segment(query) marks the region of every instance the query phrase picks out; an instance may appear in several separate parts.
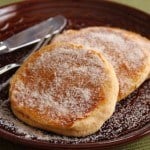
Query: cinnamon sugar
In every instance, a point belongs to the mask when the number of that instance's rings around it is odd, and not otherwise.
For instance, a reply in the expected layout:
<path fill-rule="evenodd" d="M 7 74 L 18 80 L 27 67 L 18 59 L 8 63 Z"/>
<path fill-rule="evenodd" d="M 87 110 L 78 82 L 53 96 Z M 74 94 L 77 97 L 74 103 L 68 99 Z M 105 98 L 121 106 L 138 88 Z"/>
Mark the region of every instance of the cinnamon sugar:
<path fill-rule="evenodd" d="M 21 107 L 33 108 L 38 109 L 40 114 L 48 114 L 53 121 L 55 118 L 69 118 L 66 120 L 61 120 L 64 124 L 74 119 L 83 117 L 87 113 L 101 100 L 99 94 L 102 90 L 103 84 L 107 79 L 106 71 L 104 71 L 104 65 L 99 56 L 91 51 L 80 48 L 75 48 L 71 49 L 66 46 L 62 46 L 61 48 L 54 48 L 52 51 L 44 52 L 33 62 L 27 64 L 27 69 L 20 74 L 20 79 L 16 81 L 14 89 L 12 94 L 16 97 L 14 99 L 20 108 Z"/>
<path fill-rule="evenodd" d="M 148 61 L 148 56 L 141 45 L 143 45 L 147 43 L 142 41 L 145 41 L 143 40 L 138 40 L 141 42 L 137 42 L 134 38 L 130 38 L 129 39 L 130 35 L 127 36 L 122 30 L 122 32 L 114 29 L 99 27 L 88 27 L 90 28 L 85 28 L 78 31 L 72 31 L 70 32 L 69 30 L 55 37 L 52 43 L 59 42 L 71 42 L 77 44 L 81 44 L 89 48 L 93 48 L 94 49 L 102 52 L 102 53 L 113 66 L 114 68 L 119 81 L 120 89 L 120 93 L 121 97 L 123 97 L 127 95 L 128 91 L 136 85 L 135 81 L 135 77 L 140 78 L 144 67 L 147 65 Z M 150 51 L 150 46 L 149 49 Z"/>

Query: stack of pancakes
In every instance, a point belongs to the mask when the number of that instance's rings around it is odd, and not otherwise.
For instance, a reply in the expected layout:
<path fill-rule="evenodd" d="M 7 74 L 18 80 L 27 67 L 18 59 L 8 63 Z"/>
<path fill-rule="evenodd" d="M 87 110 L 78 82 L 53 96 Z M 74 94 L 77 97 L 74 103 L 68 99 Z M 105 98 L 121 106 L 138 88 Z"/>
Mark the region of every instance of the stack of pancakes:
<path fill-rule="evenodd" d="M 104 122 L 110 118 L 114 111 L 116 103 L 126 97 L 144 82 L 148 78 L 150 71 L 150 44 L 149 40 L 137 34 L 120 29 L 104 27 L 89 27 L 77 31 L 75 30 L 69 30 L 55 37 L 52 41 L 50 45 L 46 46 L 33 54 L 26 60 L 12 78 L 10 88 L 10 98 L 12 111 L 19 119 L 32 126 L 69 136 L 85 136 L 93 133 L 100 129 Z"/>

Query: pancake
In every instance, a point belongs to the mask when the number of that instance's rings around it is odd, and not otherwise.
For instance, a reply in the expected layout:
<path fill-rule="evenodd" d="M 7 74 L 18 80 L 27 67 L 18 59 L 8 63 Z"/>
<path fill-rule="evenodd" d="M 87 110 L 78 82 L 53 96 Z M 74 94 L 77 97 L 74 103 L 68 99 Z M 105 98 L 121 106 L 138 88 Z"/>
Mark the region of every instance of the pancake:
<path fill-rule="evenodd" d="M 101 54 L 101 53 L 94 50 L 90 50 L 81 46 L 69 44 L 58 43 L 56 44 L 47 46 L 43 48 L 37 52 L 31 55 L 17 71 L 12 78 L 10 85 L 9 98 L 10 96 L 11 107 L 13 112 L 19 119 L 32 126 L 36 127 L 64 135 L 71 136 L 78 136 L 76 137 L 85 136 L 91 134 L 97 131 L 103 124 L 111 116 L 114 111 L 119 89 L 118 81 L 113 68 Z"/>
<path fill-rule="evenodd" d="M 53 39 L 52 43 L 59 42 L 70 42 L 76 44 L 84 45 L 85 47 L 94 49 L 101 52 L 106 58 L 113 66 L 115 70 L 115 72 L 119 81 L 119 91 L 118 100 L 121 100 L 126 97 L 144 82 L 150 72 L 150 44 L 149 40 L 135 33 L 120 29 L 107 27 L 87 27 L 89 28 L 84 28 L 78 31 L 79 30 L 69 30 L 57 36 Z"/>

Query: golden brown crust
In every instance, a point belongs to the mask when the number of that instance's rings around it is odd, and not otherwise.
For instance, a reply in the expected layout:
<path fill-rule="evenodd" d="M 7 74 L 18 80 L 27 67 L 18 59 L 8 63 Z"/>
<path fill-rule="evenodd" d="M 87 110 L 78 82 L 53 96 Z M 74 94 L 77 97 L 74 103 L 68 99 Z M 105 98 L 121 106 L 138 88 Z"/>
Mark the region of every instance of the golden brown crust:
<path fill-rule="evenodd" d="M 102 125 L 112 114 L 114 110 L 117 97 L 118 93 L 118 82 L 115 75 L 113 68 L 100 53 L 92 50 L 87 50 L 85 47 L 69 44 L 58 43 L 53 45 L 47 46 L 30 56 L 27 60 L 16 73 L 11 80 L 10 93 L 11 106 L 12 110 L 17 117 L 27 123 L 33 126 L 58 133 L 65 135 L 74 136 L 85 136 L 93 133 L 97 131 Z M 48 94 L 47 90 L 56 78 L 56 76 L 62 78 L 57 78 L 57 80 L 64 79 L 59 88 L 54 84 Z M 76 102 L 71 102 L 67 99 L 67 94 L 70 94 L 69 97 L 72 97 L 71 101 L 78 101 Z M 65 99 L 61 97 L 61 91 L 63 96 L 66 95 Z M 55 92 L 53 93 L 52 91 L 55 86 Z M 66 68 L 62 73 L 63 67 Z M 68 75 L 66 71 L 70 71 Z M 53 100 L 49 98 L 52 96 Z M 63 101 L 58 101 L 61 99 Z M 93 71 L 91 71 L 93 67 Z M 44 90 L 44 94 L 42 93 Z"/>

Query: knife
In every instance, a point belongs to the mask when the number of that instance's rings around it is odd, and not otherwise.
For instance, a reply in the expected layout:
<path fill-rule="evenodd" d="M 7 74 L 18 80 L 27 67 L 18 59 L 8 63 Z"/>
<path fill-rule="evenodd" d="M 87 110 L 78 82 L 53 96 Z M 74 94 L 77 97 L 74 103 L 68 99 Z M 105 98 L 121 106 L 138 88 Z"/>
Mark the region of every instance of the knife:
<path fill-rule="evenodd" d="M 40 42 L 40 41 L 44 36 L 46 40 L 47 39 L 49 38 L 50 34 L 46 34 L 49 33 L 50 29 L 55 30 L 57 30 L 58 27 L 60 31 L 62 27 L 62 30 L 66 24 L 67 21 L 66 18 L 60 15 L 59 15 L 55 17 L 52 17 L 42 22 L 24 30 L 23 31 L 16 34 L 5 40 L 0 42 L 0 55 L 3 54 L 11 52 L 19 49 L 20 48 L 36 43 Z M 54 22 L 56 21 L 58 22 L 58 26 L 53 26 L 53 22 Z"/>
<path fill-rule="evenodd" d="M 4 66 L 0 68 L 0 75 L 1 75 L 6 72 L 12 69 L 20 66 L 24 61 L 25 60 L 27 60 L 25 59 L 31 55 L 31 53 L 32 53 L 39 49 L 41 47 L 47 44 L 52 37 L 56 34 L 62 31 L 62 28 L 63 30 L 65 26 L 67 22 L 67 21 L 65 17 L 58 15 L 60 16 L 57 16 L 51 19 L 50 22 L 49 26 L 47 26 L 47 30 L 45 32 L 45 36 L 44 34 L 42 38 L 41 36 L 41 38 L 34 48 L 35 49 L 33 49 L 29 52 L 22 58 L 17 62 L 12 63 Z"/>

